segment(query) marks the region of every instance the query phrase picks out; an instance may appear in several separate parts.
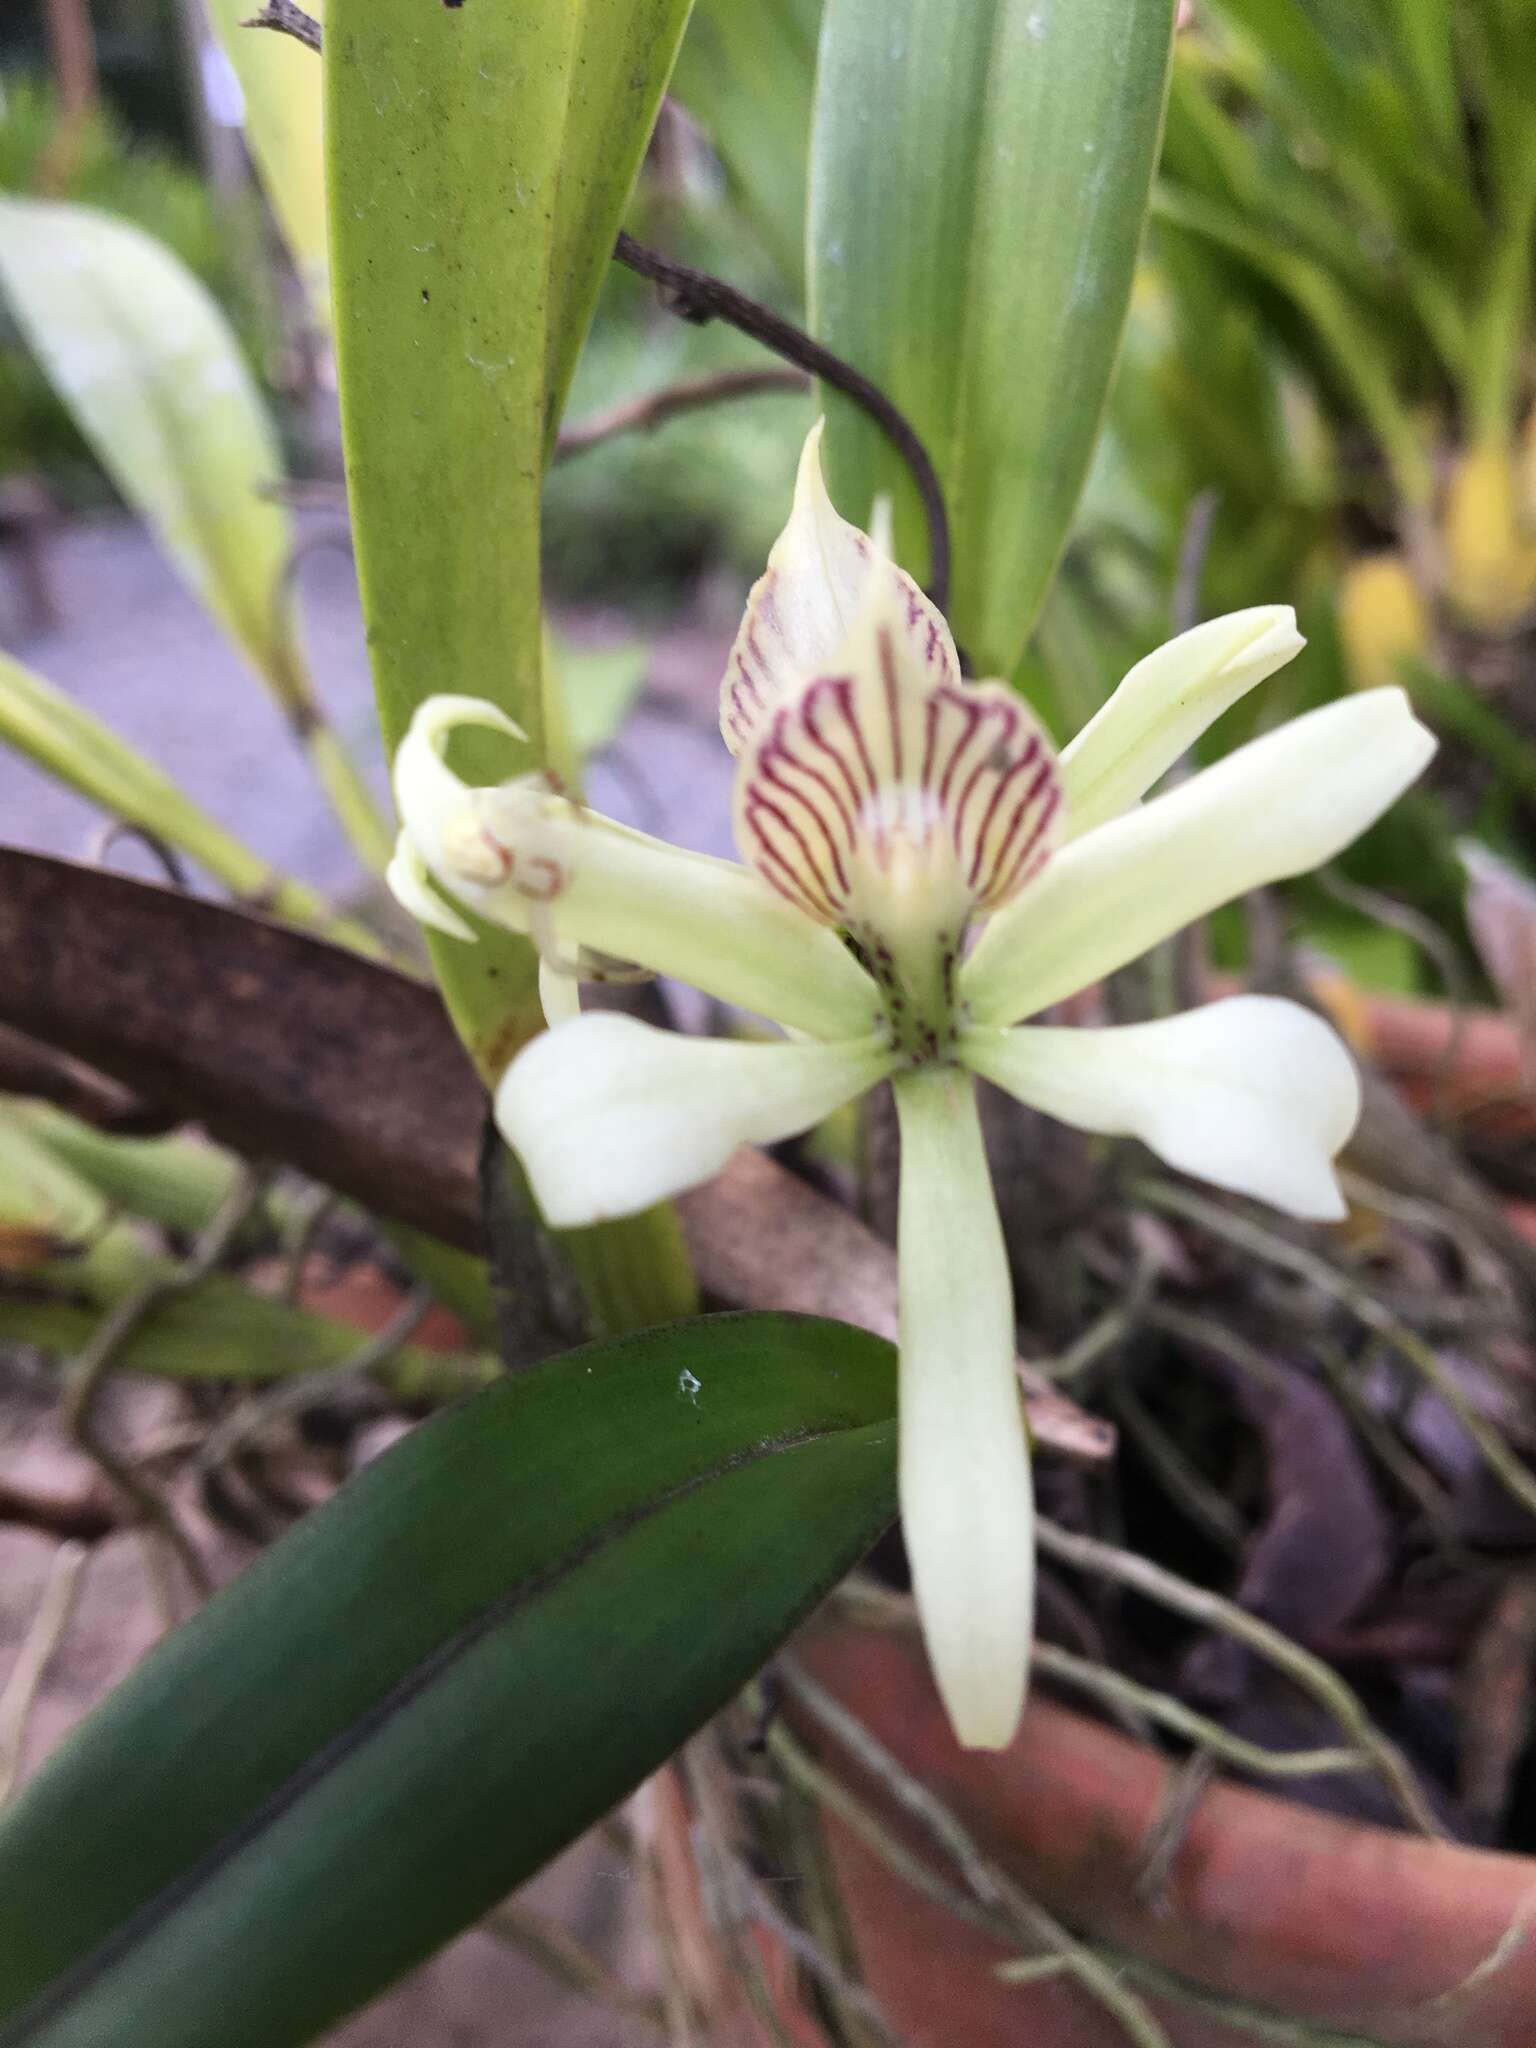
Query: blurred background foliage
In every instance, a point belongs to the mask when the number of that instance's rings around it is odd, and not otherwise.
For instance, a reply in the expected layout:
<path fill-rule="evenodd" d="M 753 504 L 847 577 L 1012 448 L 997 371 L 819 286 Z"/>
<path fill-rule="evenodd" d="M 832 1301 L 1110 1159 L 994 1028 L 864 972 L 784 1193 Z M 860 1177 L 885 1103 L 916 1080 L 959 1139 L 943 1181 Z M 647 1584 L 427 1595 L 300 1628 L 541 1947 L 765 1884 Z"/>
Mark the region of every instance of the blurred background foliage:
<path fill-rule="evenodd" d="M 1536 804 L 1536 698 L 1529 659 L 1536 606 L 1536 429 L 1532 412 L 1535 0 L 1202 0 L 1179 31 L 1161 172 L 1107 424 L 1059 578 L 1016 678 L 1060 734 L 1082 723 L 1132 661 L 1181 623 L 1261 600 L 1296 604 L 1309 651 L 1208 740 L 1213 751 L 1341 691 L 1401 677 L 1447 742 L 1435 778 L 1347 857 L 1344 873 L 1430 917 L 1467 959 L 1456 835 L 1470 830 L 1526 865 Z M 298 470 L 334 475 L 335 451 L 308 432 L 296 295 L 250 182 L 230 173 L 229 75 L 175 0 L 118 0 L 92 8 L 100 97 L 59 150 L 66 110 L 43 80 L 49 49 L 41 3 L 0 27 L 0 188 L 54 189 L 129 217 L 173 249 L 219 298 L 276 406 Z M 631 218 L 639 237 L 803 317 L 806 174 L 821 0 L 698 0 Z M 653 431 L 618 435 L 554 471 L 545 506 L 547 577 L 556 597 L 663 612 L 711 568 L 752 575 L 776 529 L 810 400 L 774 392 L 682 414 Z M 762 359 L 752 343 L 720 327 L 678 323 L 635 278 L 613 271 L 580 365 L 569 416 L 584 417 L 668 384 Z M 0 328 L 0 469 L 39 471 L 71 501 L 105 494 L 73 427 L 11 329 Z M 1311 935 L 1365 981 L 1429 989 L 1441 978 L 1422 945 L 1307 885 L 1298 893 Z"/>

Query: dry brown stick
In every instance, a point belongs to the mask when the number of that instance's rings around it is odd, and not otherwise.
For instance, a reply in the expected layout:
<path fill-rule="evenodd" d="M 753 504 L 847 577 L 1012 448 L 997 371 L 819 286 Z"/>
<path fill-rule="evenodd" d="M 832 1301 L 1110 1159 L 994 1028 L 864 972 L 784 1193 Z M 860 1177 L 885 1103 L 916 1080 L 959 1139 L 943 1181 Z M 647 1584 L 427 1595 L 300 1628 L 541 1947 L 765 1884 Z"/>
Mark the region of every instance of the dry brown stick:
<path fill-rule="evenodd" d="M 955 1813 L 926 1785 L 910 1774 L 873 1733 L 792 1659 L 785 1658 L 779 1668 L 797 1702 L 859 1767 L 878 1783 L 899 1811 L 911 1818 L 962 1878 L 973 1900 L 1012 1929 L 1017 1939 L 1063 1956 L 1064 1966 L 1088 1994 L 1119 2022 L 1127 2039 L 1141 2048 L 1173 2048 L 1168 2035 L 1152 2013 L 1097 1956 L 983 1851 Z"/>
<path fill-rule="evenodd" d="M 554 461 L 561 462 L 625 433 L 650 431 L 679 415 L 726 401 L 767 393 L 808 392 L 812 381 L 805 372 L 785 364 L 730 369 L 676 383 L 615 404 L 568 425 L 558 436 Z"/>
<path fill-rule="evenodd" d="M 318 53 L 322 46 L 321 23 L 291 0 L 267 0 L 260 12 L 242 23 L 243 27 L 267 29 L 292 36 L 306 47 Z"/>
<path fill-rule="evenodd" d="M 1356 1692 L 1333 1669 L 1282 1632 L 1222 1596 L 1198 1586 L 1148 1559 L 1097 1539 L 1067 1530 L 1041 1516 L 1035 1525 L 1042 1552 L 1076 1569 L 1113 1581 L 1191 1619 L 1236 1638 L 1259 1654 L 1325 1707 L 1371 1761 L 1409 1823 L 1427 1836 L 1444 1837 L 1444 1832 L 1403 1752 L 1372 1722 Z"/>
<path fill-rule="evenodd" d="M 174 1120 L 146 1103 L 124 1087 L 56 1049 L 5 1024 L 0 1024 L 0 1093 L 51 1102 L 93 1128 L 125 1135 L 157 1135 L 174 1126 Z"/>
<path fill-rule="evenodd" d="M 102 1385 L 118 1363 L 123 1348 L 164 1302 L 192 1290 L 224 1260 L 258 1199 L 264 1182 L 257 1174 L 246 1168 L 187 1259 L 178 1265 L 157 1269 L 129 1289 L 102 1317 L 86 1346 L 72 1362 L 63 1415 L 69 1434 L 94 1461 L 147 1524 L 163 1534 L 197 1591 L 206 1595 L 212 1587 L 202 1560 L 168 1505 L 127 1460 L 104 1440 L 96 1425 L 94 1409 Z"/>

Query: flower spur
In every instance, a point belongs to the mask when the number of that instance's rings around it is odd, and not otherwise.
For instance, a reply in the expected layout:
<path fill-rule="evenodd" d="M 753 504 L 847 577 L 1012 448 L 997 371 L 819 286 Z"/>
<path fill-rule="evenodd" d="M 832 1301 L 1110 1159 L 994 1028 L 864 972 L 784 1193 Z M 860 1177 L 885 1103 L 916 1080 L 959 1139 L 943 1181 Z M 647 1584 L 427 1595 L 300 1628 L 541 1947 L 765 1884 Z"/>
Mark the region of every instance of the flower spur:
<path fill-rule="evenodd" d="M 580 807 L 532 776 L 489 788 L 463 785 L 442 757 L 455 725 L 510 723 L 482 701 L 438 696 L 421 706 L 394 764 L 402 830 L 390 880 L 407 909 L 464 939 L 473 935 L 439 891 L 538 943 L 550 1029 L 514 1058 L 496 1092 L 496 1114 L 551 1225 L 570 1228 L 639 1209 L 711 1177 L 740 1144 L 784 1140 L 890 1078 L 899 1118 L 899 1490 L 917 1600 L 936 1681 L 960 1741 L 995 1748 L 1011 1740 L 1024 1699 L 1033 1605 L 1032 1497 L 1009 1271 L 979 1127 L 975 1076 L 1084 1131 L 1137 1137 L 1173 1167 L 1307 1218 L 1344 1213 L 1331 1163 L 1358 1117 L 1358 1080 L 1348 1054 L 1325 1022 L 1290 1001 L 1242 995 L 1144 1025 L 1078 1029 L 1023 1023 L 1238 895 L 1330 860 L 1397 798 L 1434 752 L 1401 691 L 1382 688 L 1306 714 L 1143 804 L 1146 792 L 1219 715 L 1302 646 L 1287 607 L 1257 608 L 1197 626 L 1143 660 L 1059 758 L 1023 702 L 1001 683 L 964 681 L 946 621 L 878 543 L 836 514 L 822 483 L 818 427 L 805 445 L 790 519 L 750 597 L 721 691 L 721 732 L 736 761 L 733 817 L 742 864 L 686 853 Z M 573 983 L 609 957 L 676 977 L 784 1027 L 783 1042 L 749 1043 L 678 1036 L 613 1013 L 580 1014 Z"/>

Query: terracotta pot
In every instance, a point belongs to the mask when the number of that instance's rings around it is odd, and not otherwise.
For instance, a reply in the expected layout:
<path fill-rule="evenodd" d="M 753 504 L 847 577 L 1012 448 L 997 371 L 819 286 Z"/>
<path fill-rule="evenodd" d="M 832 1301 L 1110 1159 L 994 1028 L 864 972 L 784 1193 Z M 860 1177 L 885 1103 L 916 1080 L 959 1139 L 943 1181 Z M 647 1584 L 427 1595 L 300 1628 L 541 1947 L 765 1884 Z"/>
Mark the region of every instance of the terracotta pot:
<path fill-rule="evenodd" d="M 1145 1854 L 1170 1793 L 1171 1766 L 1148 1750 L 1092 1721 L 1041 1700 L 1031 1706 L 1016 1744 L 1003 1755 L 966 1754 L 955 1747 L 918 1649 L 895 1636 L 839 1627 L 818 1632 L 804 1645 L 803 1662 L 911 1772 L 932 1788 L 1035 1898 L 1080 1931 L 1176 1975 L 1210 1996 L 1262 2009 L 1393 2048 L 1536 2048 L 1536 1938 L 1536 1860 L 1482 1852 L 1328 1817 L 1264 1793 L 1219 1783 L 1200 1799 L 1155 1896 L 1144 1889 Z M 829 1818 L 828 1835 L 841 1895 L 869 1987 L 910 2048 L 1124 2048 L 1124 2030 L 1080 1989 L 1062 1978 L 1023 1989 L 999 1983 L 991 1968 L 1006 1952 L 918 1895 L 845 1828 Z M 1145 1999 L 1179 2048 L 1232 2048 L 1267 2037 L 1149 1994 Z M 807 1718 L 798 1729 L 914 1849 L 921 1840 Z"/>
<path fill-rule="evenodd" d="M 1482 1113 L 1502 1129 L 1524 1132 L 1536 1131 L 1536 1095 L 1515 1024 L 1503 1013 L 1477 1009 L 1457 1010 L 1444 1003 L 1354 992 L 1361 1049 L 1416 1102 L 1427 1103 L 1439 1089 L 1446 1110 Z"/>

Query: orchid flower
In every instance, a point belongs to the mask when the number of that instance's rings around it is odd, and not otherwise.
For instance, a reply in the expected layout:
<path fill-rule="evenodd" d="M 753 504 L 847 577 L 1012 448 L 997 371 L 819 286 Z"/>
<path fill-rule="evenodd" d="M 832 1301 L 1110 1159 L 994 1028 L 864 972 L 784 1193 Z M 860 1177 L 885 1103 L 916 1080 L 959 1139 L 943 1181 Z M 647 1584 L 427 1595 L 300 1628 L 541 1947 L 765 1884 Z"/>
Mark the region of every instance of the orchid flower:
<path fill-rule="evenodd" d="M 1151 1023 L 1093 1029 L 1025 1023 L 1235 897 L 1329 861 L 1421 772 L 1434 748 L 1399 689 L 1382 688 L 1309 712 L 1144 804 L 1144 795 L 1214 720 L 1302 646 L 1289 608 L 1255 608 L 1195 627 L 1137 664 L 1095 718 L 1058 757 L 1022 700 L 1001 683 L 964 681 L 946 620 L 877 542 L 838 515 L 823 486 L 817 428 L 805 445 L 790 519 L 750 597 L 721 690 L 721 732 L 736 761 L 733 822 L 743 864 L 687 853 L 582 808 L 536 776 L 471 788 L 446 766 L 446 737 L 462 723 L 516 729 L 488 703 L 442 695 L 422 704 L 394 765 L 403 828 L 390 879 L 418 918 L 467 939 L 472 931 L 438 891 L 538 943 L 551 1028 L 519 1053 L 496 1089 L 495 1112 L 552 1227 L 577 1227 L 638 1210 L 710 1178 L 740 1145 L 788 1139 L 889 1078 L 899 1117 L 899 1480 L 904 1529 L 929 1656 L 954 1730 L 966 1746 L 1001 1747 L 1013 1737 L 1024 1698 L 1033 1606 L 1032 1493 L 1008 1263 L 983 1147 L 974 1078 L 1085 1131 L 1136 1137 L 1174 1168 L 1308 1219 L 1344 1213 L 1331 1162 L 1357 1121 L 1360 1088 L 1350 1057 L 1324 1021 L 1290 1001 L 1242 995 Z M 751 1044 L 680 1036 L 615 1013 L 579 1013 L 574 984 L 614 961 L 638 963 L 782 1025 L 783 1041 Z"/>

